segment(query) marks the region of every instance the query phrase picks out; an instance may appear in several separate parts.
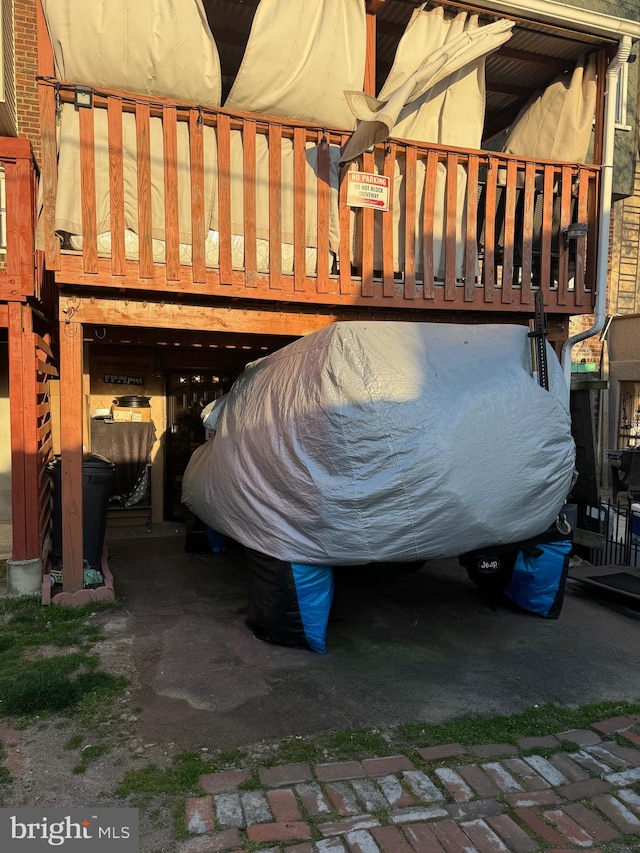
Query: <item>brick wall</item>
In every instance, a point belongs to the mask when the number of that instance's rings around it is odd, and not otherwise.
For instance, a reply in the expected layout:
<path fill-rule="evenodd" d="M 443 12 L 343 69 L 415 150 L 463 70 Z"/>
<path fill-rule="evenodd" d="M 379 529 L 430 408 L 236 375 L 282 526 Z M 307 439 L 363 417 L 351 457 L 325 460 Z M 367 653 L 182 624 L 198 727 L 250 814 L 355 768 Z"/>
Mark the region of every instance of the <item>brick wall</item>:
<path fill-rule="evenodd" d="M 572 350 L 572 363 L 576 363 L 585 362 L 590 363 L 594 362 L 599 364 L 603 345 L 599 338 L 598 334 L 576 344 Z M 569 328 L 569 336 L 573 336 L 589 329 L 593 325 L 594 319 L 593 315 L 578 315 L 570 319 Z"/>
<path fill-rule="evenodd" d="M 612 208 L 606 314 L 611 315 L 640 314 L 640 161 L 635 168 L 634 194 L 613 204 Z M 572 352 L 572 362 L 599 362 L 602 346 L 598 334 L 575 345 Z M 593 315 L 582 315 L 571 318 L 569 335 L 574 335 L 591 327 L 593 323 Z"/>
<path fill-rule="evenodd" d="M 608 307 L 608 313 L 623 315 L 640 313 L 640 163 L 636 163 L 634 181 L 634 195 L 614 203 L 612 221 Z"/>
<path fill-rule="evenodd" d="M 37 25 L 36 0 L 14 0 L 15 65 L 17 106 L 18 136 L 31 139 L 36 158 L 39 158 L 39 141 L 40 127 L 38 93 L 36 80 L 37 72 Z"/>

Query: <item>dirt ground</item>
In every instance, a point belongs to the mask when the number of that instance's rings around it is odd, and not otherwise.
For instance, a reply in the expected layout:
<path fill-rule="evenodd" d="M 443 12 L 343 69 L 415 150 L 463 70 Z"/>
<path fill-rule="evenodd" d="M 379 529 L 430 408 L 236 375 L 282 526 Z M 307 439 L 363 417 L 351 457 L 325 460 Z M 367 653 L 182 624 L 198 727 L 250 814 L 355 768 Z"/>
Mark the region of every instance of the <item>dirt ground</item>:
<path fill-rule="evenodd" d="M 0 788 L 0 805 L 20 807 L 122 807 L 123 802 L 115 796 L 115 791 L 127 772 L 155 762 L 161 768 L 170 763 L 174 751 L 172 743 L 147 743 L 140 735 L 134 699 L 136 678 L 129 621 L 131 617 L 117 612 L 105 611 L 91 617 L 102 629 L 106 638 L 93 649 L 101 660 L 101 669 L 127 678 L 130 684 L 92 728 L 87 731 L 80 719 L 57 716 L 38 722 L 26 729 L 16 730 L 0 724 L 0 733 L 7 755 L 5 764 L 12 778 L 11 784 Z M 140 811 L 140 853 L 169 853 L 175 849 L 172 812 L 151 802 Z M 105 746 L 105 753 L 87 763 L 85 772 L 74 772 L 82 760 L 83 751 L 97 745 Z M 79 746 L 72 748 L 67 746 L 73 737 L 83 739 Z"/>

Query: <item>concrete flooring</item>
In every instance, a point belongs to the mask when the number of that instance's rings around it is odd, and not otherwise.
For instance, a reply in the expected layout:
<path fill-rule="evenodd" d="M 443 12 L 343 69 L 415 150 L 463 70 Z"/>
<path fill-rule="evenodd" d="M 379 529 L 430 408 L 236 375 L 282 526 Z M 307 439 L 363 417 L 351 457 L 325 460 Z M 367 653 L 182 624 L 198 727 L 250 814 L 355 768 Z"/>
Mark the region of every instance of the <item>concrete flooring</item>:
<path fill-rule="evenodd" d="M 417 574 L 373 574 L 346 568 L 339 573 L 326 655 L 271 645 L 254 638 L 244 622 L 247 608 L 242 551 L 231 550 L 223 555 L 186 552 L 183 526 L 166 524 L 147 533 L 143 526 L 108 529 L 110 564 L 122 609 L 123 628 L 131 637 L 135 667 L 139 724 L 145 740 L 171 742 L 178 748 L 213 746 L 228 748 L 284 737 L 361 727 L 383 728 L 411 721 L 438 722 L 468 714 L 510 714 L 538 704 L 553 703 L 574 706 L 606 700 L 638 700 L 640 696 L 640 645 L 637 641 L 640 613 L 622 603 L 604 600 L 579 584 L 569 582 L 562 615 L 554 622 L 502 607 L 494 610 L 483 599 L 455 560 L 428 562 Z"/>

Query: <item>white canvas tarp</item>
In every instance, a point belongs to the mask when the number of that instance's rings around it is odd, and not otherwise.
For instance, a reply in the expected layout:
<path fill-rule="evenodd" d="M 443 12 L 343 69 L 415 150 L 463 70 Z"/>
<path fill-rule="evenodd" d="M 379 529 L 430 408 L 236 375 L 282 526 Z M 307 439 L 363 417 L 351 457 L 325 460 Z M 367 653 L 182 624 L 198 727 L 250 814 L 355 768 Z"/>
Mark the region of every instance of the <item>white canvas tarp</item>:
<path fill-rule="evenodd" d="M 323 0 L 311 3 L 306 0 L 261 0 L 255 15 L 242 63 L 225 104 L 225 108 L 307 122 L 327 128 L 352 129 L 356 123 L 344 97 L 344 89 L 363 88 L 366 51 L 366 18 L 364 4 L 359 0 Z M 267 138 L 259 133 L 256 140 L 257 235 L 259 239 L 269 240 L 269 150 Z M 282 243 L 293 243 L 294 165 L 292 139 L 283 138 L 281 152 Z M 231 140 L 231 214 L 233 235 L 244 235 L 243 201 L 243 146 L 240 132 L 233 132 Z M 305 200 L 306 248 L 317 247 L 317 145 L 309 142 L 306 155 Z M 338 198 L 340 148 L 332 144 L 329 149 L 330 249 L 336 253 L 339 245 Z M 210 227 L 218 229 L 216 212 Z"/>
<path fill-rule="evenodd" d="M 97 88 L 105 88 L 195 102 L 210 107 L 221 106 L 221 78 L 219 56 L 201 0 L 114 0 L 42 0 L 44 13 L 54 49 L 55 72 L 58 79 Z"/>
<path fill-rule="evenodd" d="M 344 90 L 363 87 L 366 51 L 366 26 L 365 3 L 360 0 L 261 0 L 256 11 L 242 63 L 225 104 L 227 108 L 315 123 L 327 128 L 350 129 L 356 124 L 344 98 Z"/>
<path fill-rule="evenodd" d="M 345 96 L 352 112 L 359 122 L 342 155 L 342 162 L 353 160 L 368 148 L 392 135 L 418 141 L 465 145 L 457 139 L 469 139 L 471 134 L 479 146 L 484 115 L 484 58 L 509 39 L 514 22 L 502 19 L 481 27 L 476 16 L 461 12 L 453 18 L 446 17 L 442 7 L 427 9 L 425 5 L 415 10 L 399 45 L 392 69 L 378 97 L 374 98 L 360 91 L 346 91 Z"/>
<path fill-rule="evenodd" d="M 389 322 L 336 323 L 247 366 L 226 397 L 217 403 L 208 424 L 217 434 L 193 454 L 183 478 L 183 502 L 206 524 L 251 548 L 282 560 L 321 565 L 354 565 L 377 561 L 407 561 L 460 555 L 468 550 L 519 541 L 540 533 L 551 524 L 566 499 L 574 474 L 574 450 L 562 368 L 549 345 L 550 392 L 540 387 L 531 374 L 530 345 L 526 326 L 494 325 L 475 326 Z"/>
<path fill-rule="evenodd" d="M 573 73 L 560 76 L 542 92 L 535 96 L 523 109 L 511 127 L 503 147 L 504 152 L 528 157 L 575 163 L 585 163 L 591 138 L 596 103 L 597 87 L 595 55 L 587 59 L 583 58 L 577 62 Z"/>

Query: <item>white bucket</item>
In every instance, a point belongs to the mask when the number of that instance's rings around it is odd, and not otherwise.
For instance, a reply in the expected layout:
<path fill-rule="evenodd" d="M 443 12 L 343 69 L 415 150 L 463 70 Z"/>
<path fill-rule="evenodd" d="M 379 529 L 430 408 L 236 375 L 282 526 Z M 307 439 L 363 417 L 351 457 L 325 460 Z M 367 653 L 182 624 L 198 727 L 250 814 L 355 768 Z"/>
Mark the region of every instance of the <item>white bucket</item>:
<path fill-rule="evenodd" d="M 7 560 L 7 591 L 10 596 L 39 595 L 41 591 L 42 577 L 42 562 L 40 558 L 33 558 L 25 560 Z"/>

